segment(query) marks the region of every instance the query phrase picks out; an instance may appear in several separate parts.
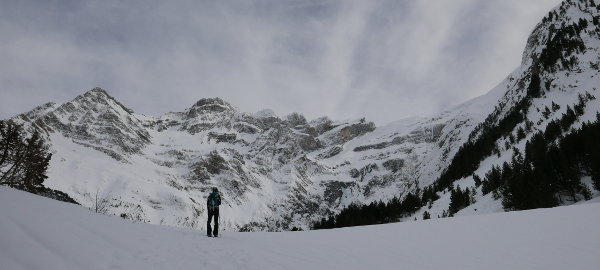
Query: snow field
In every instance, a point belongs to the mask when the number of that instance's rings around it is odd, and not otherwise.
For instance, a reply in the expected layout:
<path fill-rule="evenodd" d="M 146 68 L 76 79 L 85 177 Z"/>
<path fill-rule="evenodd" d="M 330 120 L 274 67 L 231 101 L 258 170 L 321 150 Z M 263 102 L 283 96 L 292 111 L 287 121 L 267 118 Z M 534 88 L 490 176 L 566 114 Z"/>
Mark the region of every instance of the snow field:
<path fill-rule="evenodd" d="M 222 238 L 207 238 L 204 231 L 147 224 L 96 214 L 82 207 L 56 201 L 0 186 L 0 269 L 263 269 L 597 269 L 600 264 L 600 235 L 596 232 L 600 219 L 600 205 L 596 198 L 593 203 L 548 209 L 452 218 L 371 226 L 315 231 L 271 233 L 248 233 L 224 232 Z"/>

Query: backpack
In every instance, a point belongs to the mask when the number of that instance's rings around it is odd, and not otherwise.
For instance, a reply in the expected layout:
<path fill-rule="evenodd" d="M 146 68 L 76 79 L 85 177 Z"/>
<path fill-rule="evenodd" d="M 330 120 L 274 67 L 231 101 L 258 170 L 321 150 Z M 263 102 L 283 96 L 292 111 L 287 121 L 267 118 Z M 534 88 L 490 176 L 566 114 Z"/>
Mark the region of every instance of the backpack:
<path fill-rule="evenodd" d="M 219 193 L 215 192 L 214 192 L 210 194 L 208 198 L 208 206 L 209 210 L 213 211 L 219 208 L 220 202 Z"/>

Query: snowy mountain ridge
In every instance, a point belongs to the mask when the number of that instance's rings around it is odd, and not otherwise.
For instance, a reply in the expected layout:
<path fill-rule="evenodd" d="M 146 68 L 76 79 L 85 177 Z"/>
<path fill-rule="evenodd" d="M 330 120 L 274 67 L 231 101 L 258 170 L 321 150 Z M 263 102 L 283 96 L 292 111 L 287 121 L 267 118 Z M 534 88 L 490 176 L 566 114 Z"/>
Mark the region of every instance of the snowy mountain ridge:
<path fill-rule="evenodd" d="M 209 189 L 217 185 L 223 194 L 222 222 L 227 230 L 268 231 L 290 230 L 293 226 L 308 229 L 312 222 L 337 212 L 351 203 L 366 203 L 400 197 L 433 184 L 449 167 L 460 148 L 468 142 L 479 139 L 486 129 L 497 124 L 527 98 L 532 99 L 526 113 L 527 121 L 512 128 L 515 138 L 519 128 L 526 130 L 525 138 L 514 141 L 507 135 L 496 142 L 495 154 L 480 163 L 474 173 L 482 177 L 493 166 L 510 159 L 515 149 L 523 150 L 526 142 L 536 130 L 543 130 L 550 121 L 557 118 L 583 96 L 595 96 L 600 61 L 600 30 L 598 22 L 600 14 L 593 1 L 566 1 L 551 11 L 533 31 L 523 55 L 522 65 L 488 93 L 432 117 L 417 117 L 396 121 L 380 128 L 364 119 L 337 121 L 324 117 L 309 121 L 298 112 L 280 118 L 270 109 L 254 113 L 243 112 L 220 98 L 203 98 L 182 112 L 169 112 L 157 118 L 136 114 L 98 87 L 62 105 L 48 103 L 12 118 L 30 127 L 44 132 L 53 152 L 50 170 L 45 185 L 68 194 L 86 207 L 91 207 L 96 193 L 111 198 L 111 213 L 156 224 L 203 229 L 206 213 L 205 201 Z M 501 203 L 476 187 L 472 175 L 457 180 L 454 184 L 478 190 L 474 204 L 460 211 L 457 215 L 477 214 L 502 211 Z M 440 192 L 441 199 L 415 214 L 418 218 L 426 209 L 434 217 L 443 215 L 449 204 L 449 192 Z M 572 127 L 577 128 L 582 122 L 595 119 L 600 100 L 588 99 L 584 113 Z M 540 78 L 542 87 L 540 97 L 528 98 L 528 88 L 534 75 Z M 544 110 L 557 104 L 550 113 Z"/>
<path fill-rule="evenodd" d="M 309 122 L 298 112 L 279 119 L 273 111 L 266 110 L 253 114 L 243 112 L 220 99 L 203 99 L 181 112 L 170 112 L 158 118 L 135 114 L 117 101 L 102 89 L 96 88 L 63 105 L 47 104 L 13 118 L 45 132 L 54 154 L 46 186 L 65 192 L 85 206 L 90 207 L 97 192 L 112 198 L 111 213 L 154 223 L 195 228 L 202 228 L 204 224 L 198 222 L 200 216 L 205 215 L 205 195 L 212 186 L 218 186 L 225 197 L 223 216 L 227 228 L 237 230 L 269 230 L 290 229 L 294 226 L 306 229 L 314 219 L 326 216 L 353 202 L 367 203 L 371 201 L 385 200 L 416 187 L 412 176 L 421 158 L 428 153 L 442 132 L 446 118 L 434 120 L 417 118 L 400 121 L 378 128 L 363 119 L 336 121 L 323 117 Z"/>

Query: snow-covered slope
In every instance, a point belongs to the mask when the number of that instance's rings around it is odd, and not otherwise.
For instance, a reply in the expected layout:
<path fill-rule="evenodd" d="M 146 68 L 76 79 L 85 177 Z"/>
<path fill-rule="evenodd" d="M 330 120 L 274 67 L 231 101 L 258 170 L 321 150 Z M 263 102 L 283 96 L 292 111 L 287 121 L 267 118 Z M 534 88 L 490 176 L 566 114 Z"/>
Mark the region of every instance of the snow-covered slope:
<path fill-rule="evenodd" d="M 545 269 L 596 269 L 600 263 L 600 236 L 597 232 L 597 226 L 600 222 L 600 203 L 537 210 L 487 215 L 318 231 L 263 233 L 222 232 L 222 238 L 208 238 L 203 231 L 153 225 L 96 214 L 83 208 L 0 186 L 0 268 L 16 270 L 25 269 L 278 269 Z"/>
<path fill-rule="evenodd" d="M 570 127 L 564 128 L 563 137 L 575 129 L 580 128 L 584 122 L 595 121 L 600 107 L 600 101 L 596 97 L 600 95 L 597 90 L 600 86 L 600 52 L 600 11 L 593 1 L 582 0 L 580 1 L 564 1 L 546 15 L 533 31 L 523 54 L 522 65 L 486 96 L 495 92 L 497 101 L 492 111 L 475 127 L 470 129 L 469 134 L 461 137 L 461 145 L 468 141 L 475 141 L 483 134 L 485 130 L 498 125 L 506 116 L 520 106 L 519 111 L 524 112 L 524 121 L 513 127 L 511 132 L 494 142 L 496 146 L 495 153 L 482 161 L 473 173 L 483 179 L 493 166 L 501 166 L 506 161 L 510 162 L 515 150 L 525 154 L 525 145 L 536 133 L 545 131 L 548 124 L 555 120 L 560 120 L 570 107 L 572 109 L 581 104 L 582 113 Z M 473 198 L 476 202 L 460 212 L 456 215 L 469 215 L 503 211 L 501 201 L 493 198 L 493 194 L 482 195 L 482 187 L 476 187 L 473 177 L 469 176 L 455 181 L 453 185 L 477 191 Z M 444 169 L 448 169 L 448 163 L 441 159 L 439 153 L 456 153 L 458 147 L 442 151 L 436 147 L 431 153 L 433 159 L 440 160 L 422 164 L 431 168 L 420 171 L 420 182 L 425 185 L 432 184 Z M 442 216 L 450 201 L 450 192 L 445 192 L 441 198 L 427 209 L 423 209 L 414 215 L 420 217 L 424 211 L 428 211 L 432 217 Z M 539 96 L 533 97 L 530 88 L 533 77 L 540 78 Z M 583 181 L 592 190 L 594 198 L 600 194 L 592 188 L 589 176 L 584 176 Z M 531 101 L 524 106 L 518 104 L 526 99 Z M 572 203 L 565 199 L 564 204 Z"/>

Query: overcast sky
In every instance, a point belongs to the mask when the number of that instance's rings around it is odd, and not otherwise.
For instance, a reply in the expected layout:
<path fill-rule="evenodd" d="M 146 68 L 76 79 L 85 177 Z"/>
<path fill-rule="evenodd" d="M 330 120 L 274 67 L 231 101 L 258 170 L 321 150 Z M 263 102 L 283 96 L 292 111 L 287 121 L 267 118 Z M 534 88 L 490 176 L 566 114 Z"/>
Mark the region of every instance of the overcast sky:
<path fill-rule="evenodd" d="M 64 103 L 95 87 L 101 87 L 123 104 L 136 112 L 157 117 L 169 111 L 183 111 L 201 98 L 220 97 L 244 111 L 252 113 L 268 108 L 281 117 L 296 111 L 311 119 L 326 115 L 333 119 L 366 118 L 379 126 L 411 116 L 428 116 L 488 92 L 518 66 L 528 36 L 536 24 L 561 0 L 449 0 L 315 1 L 311 0 L 199 1 L 140 0 L 136 1 L 47 1 L 0 1 L 0 119 L 8 118 L 50 101 Z"/>

